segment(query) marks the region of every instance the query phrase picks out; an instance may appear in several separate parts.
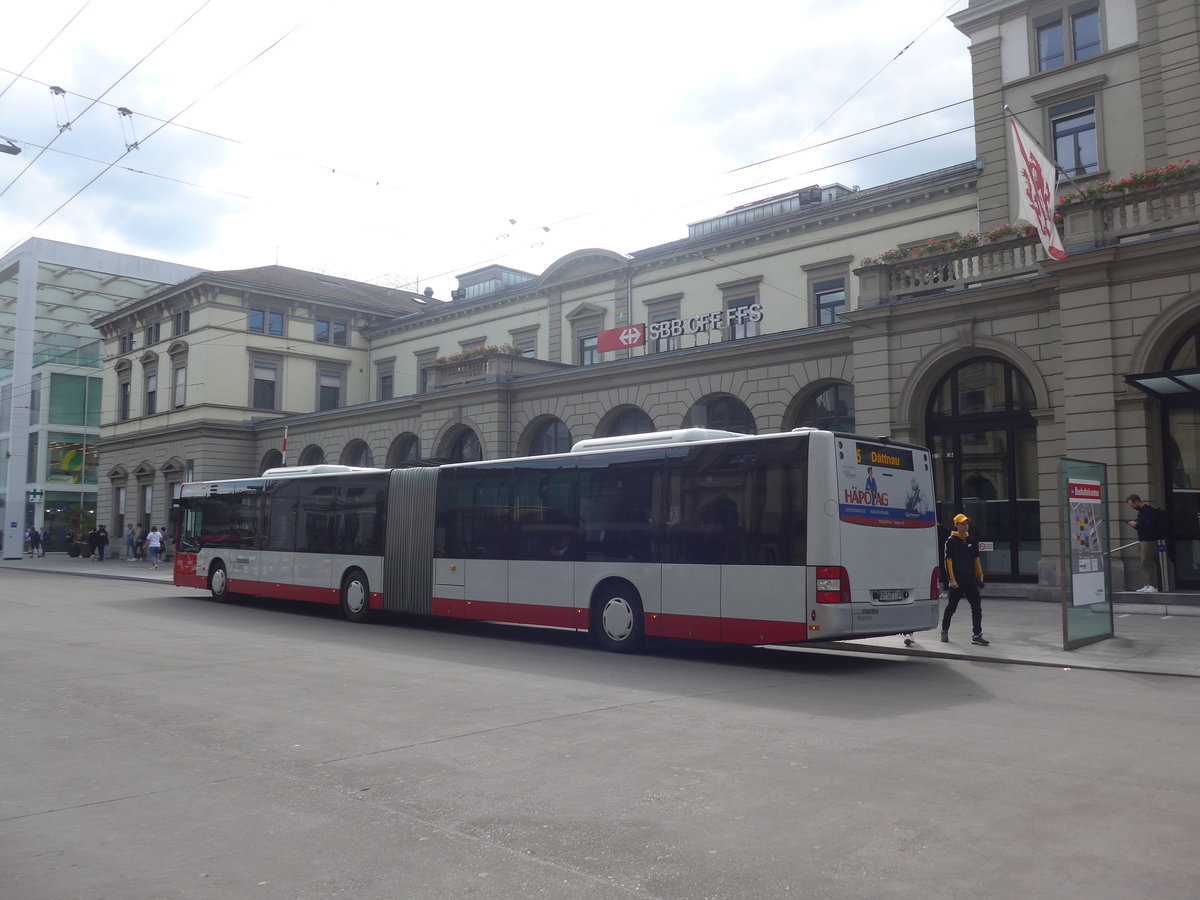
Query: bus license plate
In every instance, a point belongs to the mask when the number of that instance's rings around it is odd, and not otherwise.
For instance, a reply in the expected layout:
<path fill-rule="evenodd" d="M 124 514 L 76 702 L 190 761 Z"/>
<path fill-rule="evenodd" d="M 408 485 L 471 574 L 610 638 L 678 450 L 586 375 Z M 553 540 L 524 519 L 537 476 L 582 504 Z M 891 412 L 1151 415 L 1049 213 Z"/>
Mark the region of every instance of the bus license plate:
<path fill-rule="evenodd" d="M 878 602 L 891 602 L 904 600 L 908 598 L 908 591 L 900 589 L 878 589 L 872 591 L 872 599 Z"/>

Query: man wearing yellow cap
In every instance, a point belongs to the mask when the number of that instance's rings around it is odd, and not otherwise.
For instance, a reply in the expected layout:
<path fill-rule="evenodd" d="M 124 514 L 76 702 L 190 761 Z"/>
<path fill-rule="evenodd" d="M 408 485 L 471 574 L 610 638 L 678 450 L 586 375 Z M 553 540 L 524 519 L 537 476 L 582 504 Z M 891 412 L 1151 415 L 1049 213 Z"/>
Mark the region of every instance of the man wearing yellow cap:
<path fill-rule="evenodd" d="M 969 534 L 970 517 L 960 513 L 954 517 L 954 530 L 945 541 L 943 555 L 949 587 L 948 594 L 949 599 L 942 618 L 941 640 L 948 643 L 950 623 L 961 598 L 965 595 L 971 607 L 973 637 L 972 643 L 981 646 L 988 646 L 990 642 L 982 636 L 982 616 L 980 590 L 983 586 L 984 579 L 979 557 L 978 543 Z"/>

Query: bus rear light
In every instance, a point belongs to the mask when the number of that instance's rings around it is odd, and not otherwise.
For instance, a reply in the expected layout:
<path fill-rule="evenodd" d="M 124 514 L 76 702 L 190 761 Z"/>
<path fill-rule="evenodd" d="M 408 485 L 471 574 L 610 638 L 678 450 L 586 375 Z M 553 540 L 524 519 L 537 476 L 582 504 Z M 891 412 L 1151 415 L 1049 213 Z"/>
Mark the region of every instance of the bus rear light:
<path fill-rule="evenodd" d="M 931 601 L 938 601 L 940 596 L 940 568 L 935 566 L 931 573 L 930 594 Z"/>
<path fill-rule="evenodd" d="M 836 567 L 823 566 L 817 567 L 816 596 L 817 604 L 851 603 L 849 577 L 844 567 Z"/>

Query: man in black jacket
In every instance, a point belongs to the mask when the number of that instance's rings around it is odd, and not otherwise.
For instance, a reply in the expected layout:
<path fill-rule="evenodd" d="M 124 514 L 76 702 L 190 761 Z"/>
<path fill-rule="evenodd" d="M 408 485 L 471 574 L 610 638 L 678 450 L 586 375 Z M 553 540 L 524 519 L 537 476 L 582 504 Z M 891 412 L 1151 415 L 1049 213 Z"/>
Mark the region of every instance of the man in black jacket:
<path fill-rule="evenodd" d="M 1158 510 L 1141 499 L 1138 494 L 1134 493 L 1125 498 L 1128 506 L 1136 512 L 1136 519 L 1127 521 L 1128 525 L 1136 530 L 1139 544 L 1140 558 L 1146 581 L 1144 586 L 1136 591 L 1143 593 L 1158 592 L 1161 588 L 1157 560 L 1160 531 Z"/>
<path fill-rule="evenodd" d="M 990 642 L 982 636 L 982 616 L 980 590 L 984 583 L 977 542 L 969 534 L 970 517 L 960 513 L 953 519 L 955 529 L 944 542 L 943 556 L 949 587 L 948 593 L 949 599 L 942 618 L 941 641 L 949 642 L 949 626 L 961 598 L 966 596 L 971 608 L 973 637 L 972 643 L 981 646 L 988 646 Z"/>

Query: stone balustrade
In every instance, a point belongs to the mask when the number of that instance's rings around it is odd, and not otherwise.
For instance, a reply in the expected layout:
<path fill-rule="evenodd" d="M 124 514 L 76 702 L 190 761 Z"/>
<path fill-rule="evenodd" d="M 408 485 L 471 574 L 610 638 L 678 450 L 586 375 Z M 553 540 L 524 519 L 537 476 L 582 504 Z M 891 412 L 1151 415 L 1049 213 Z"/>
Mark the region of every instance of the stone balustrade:
<path fill-rule="evenodd" d="M 427 390 L 455 387 L 494 381 L 505 381 L 514 376 L 531 374 L 565 367 L 560 364 L 507 353 L 492 353 L 484 355 L 428 367 Z"/>
<path fill-rule="evenodd" d="M 980 243 L 975 246 L 936 253 L 923 253 L 899 260 L 869 264 L 854 270 L 859 279 L 858 308 L 870 307 L 1035 276 L 1047 257 L 1036 235 Z M 1093 199 L 1079 200 L 1059 208 L 1060 233 L 1069 254 L 1200 230 L 1200 177 L 1170 182 L 1162 186 L 1131 191 L 1115 191 Z"/>

